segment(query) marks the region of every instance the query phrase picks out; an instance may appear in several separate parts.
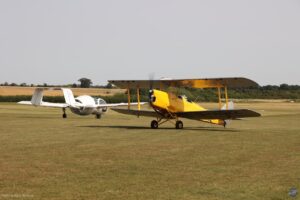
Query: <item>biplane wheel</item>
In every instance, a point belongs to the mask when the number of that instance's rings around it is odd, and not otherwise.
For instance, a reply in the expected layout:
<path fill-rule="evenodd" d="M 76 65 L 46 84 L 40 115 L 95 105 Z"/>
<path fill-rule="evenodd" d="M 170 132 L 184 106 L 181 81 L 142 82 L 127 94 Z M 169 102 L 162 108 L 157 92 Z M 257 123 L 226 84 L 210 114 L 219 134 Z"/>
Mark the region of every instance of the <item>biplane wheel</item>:
<path fill-rule="evenodd" d="M 96 118 L 99 119 L 101 118 L 101 115 L 100 114 L 96 114 Z"/>
<path fill-rule="evenodd" d="M 67 114 L 65 112 L 62 116 L 63 118 L 67 118 Z"/>
<path fill-rule="evenodd" d="M 153 129 L 157 129 L 158 127 L 158 122 L 155 120 L 154 119 L 151 123 L 151 128 Z"/>
<path fill-rule="evenodd" d="M 227 123 L 225 119 L 224 121 L 224 125 L 223 123 L 224 128 L 226 128 Z"/>
<path fill-rule="evenodd" d="M 176 129 L 183 129 L 183 122 L 181 121 L 176 121 Z"/>

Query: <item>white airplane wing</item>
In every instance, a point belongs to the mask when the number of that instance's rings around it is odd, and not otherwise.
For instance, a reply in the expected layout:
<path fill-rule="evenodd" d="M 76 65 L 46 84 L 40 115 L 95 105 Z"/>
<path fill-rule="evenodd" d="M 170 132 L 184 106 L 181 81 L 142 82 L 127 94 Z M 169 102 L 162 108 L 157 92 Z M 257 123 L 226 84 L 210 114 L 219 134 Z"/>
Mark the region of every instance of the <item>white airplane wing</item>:
<path fill-rule="evenodd" d="M 18 104 L 25 105 L 39 106 L 44 107 L 49 107 L 60 108 L 64 108 L 69 107 L 69 105 L 64 103 L 54 103 L 46 102 L 42 102 L 39 104 L 32 104 L 32 102 L 30 101 L 21 101 L 19 102 L 18 103 Z"/>
<path fill-rule="evenodd" d="M 18 102 L 18 104 L 27 105 L 38 106 L 47 107 L 64 108 L 68 107 L 69 105 L 65 103 L 57 103 L 43 102 L 43 91 L 46 89 L 42 88 L 36 88 L 32 97 L 31 101 L 24 101 Z"/>

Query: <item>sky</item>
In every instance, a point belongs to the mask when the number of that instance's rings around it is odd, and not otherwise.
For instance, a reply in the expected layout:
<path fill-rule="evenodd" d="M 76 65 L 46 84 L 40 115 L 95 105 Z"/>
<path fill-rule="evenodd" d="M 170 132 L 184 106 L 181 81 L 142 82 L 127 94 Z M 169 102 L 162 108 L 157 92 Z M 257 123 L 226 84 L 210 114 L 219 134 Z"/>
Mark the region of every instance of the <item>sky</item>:
<path fill-rule="evenodd" d="M 256 81 L 261 85 L 278 85 L 282 83 L 295 84 L 300 84 L 300 0 L 146 0 L 25 0 L 0 0 L 0 83 L 9 82 L 43 84 L 41 83 L 58 84 L 76 83 L 78 79 L 85 77 L 90 78 L 94 84 L 105 84 L 107 80 L 116 79 L 148 79 L 151 73 L 158 79 L 164 77 L 175 78 L 247 77 Z"/>

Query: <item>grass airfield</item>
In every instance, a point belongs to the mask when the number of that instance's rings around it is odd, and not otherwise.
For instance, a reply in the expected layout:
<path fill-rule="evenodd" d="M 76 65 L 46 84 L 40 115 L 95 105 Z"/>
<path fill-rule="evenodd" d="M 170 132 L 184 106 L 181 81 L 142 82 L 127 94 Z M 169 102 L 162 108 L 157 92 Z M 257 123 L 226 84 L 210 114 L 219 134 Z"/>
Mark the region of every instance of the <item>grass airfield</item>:
<path fill-rule="evenodd" d="M 68 112 L 68 119 L 61 119 L 62 110 L 47 108 L 37 108 L 12 104 L 0 103 L 0 199 L 51 199 L 55 200 L 68 199 L 174 199 L 182 200 L 191 199 L 234 199 L 239 200 L 252 199 L 300 199 L 299 195 L 295 198 L 288 197 L 289 188 L 296 187 L 300 193 L 300 103 L 239 103 L 236 108 L 248 108 L 253 109 L 261 113 L 264 117 L 232 122 L 226 129 L 208 124 L 183 119 L 185 130 L 176 130 L 172 124 L 166 123 L 156 130 L 148 128 L 152 118 L 140 118 L 118 114 L 111 111 L 99 121 L 92 116 L 84 117 L 77 116 Z M 208 108 L 218 104 L 204 104 Z"/>

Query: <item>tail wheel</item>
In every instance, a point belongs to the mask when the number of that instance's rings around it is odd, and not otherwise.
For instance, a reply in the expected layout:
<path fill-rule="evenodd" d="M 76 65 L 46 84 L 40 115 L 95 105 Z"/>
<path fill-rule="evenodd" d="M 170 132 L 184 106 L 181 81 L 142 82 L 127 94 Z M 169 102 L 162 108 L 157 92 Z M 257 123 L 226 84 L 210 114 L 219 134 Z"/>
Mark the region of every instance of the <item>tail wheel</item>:
<path fill-rule="evenodd" d="M 183 129 L 183 122 L 181 121 L 176 121 L 176 129 Z"/>
<path fill-rule="evenodd" d="M 155 120 L 154 119 L 151 123 L 151 128 L 153 129 L 157 129 L 158 127 L 158 122 Z"/>

